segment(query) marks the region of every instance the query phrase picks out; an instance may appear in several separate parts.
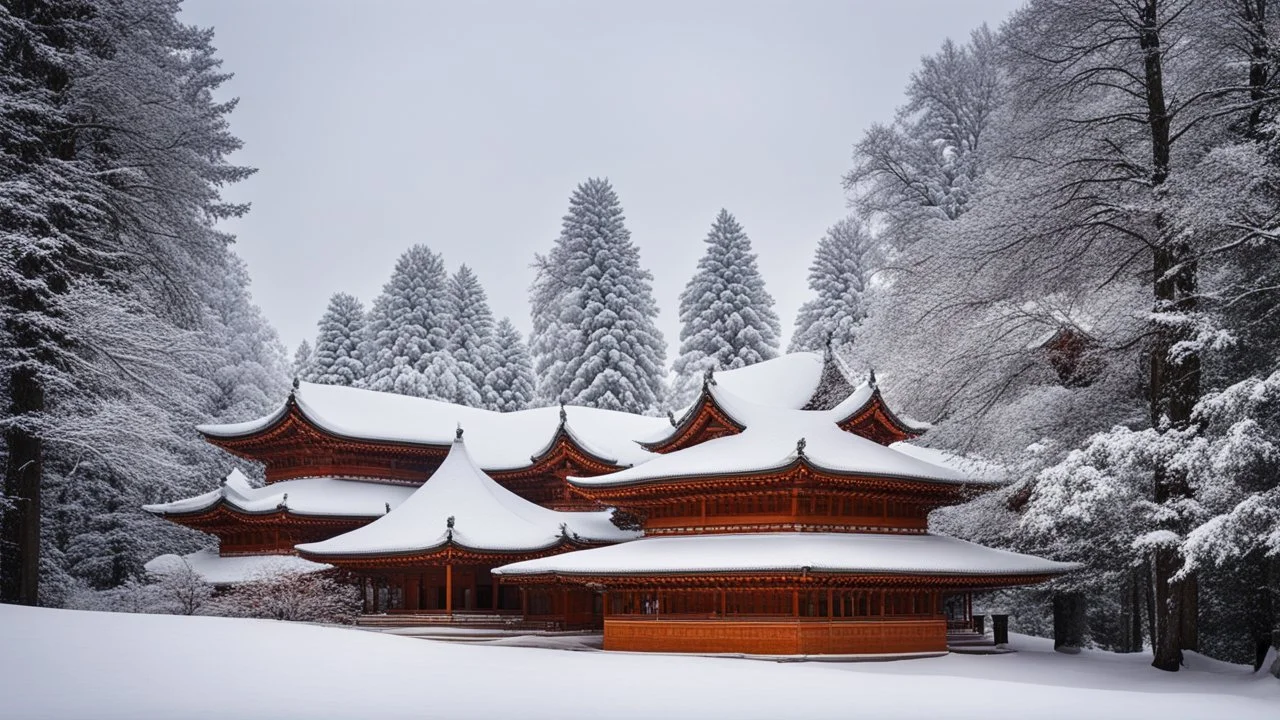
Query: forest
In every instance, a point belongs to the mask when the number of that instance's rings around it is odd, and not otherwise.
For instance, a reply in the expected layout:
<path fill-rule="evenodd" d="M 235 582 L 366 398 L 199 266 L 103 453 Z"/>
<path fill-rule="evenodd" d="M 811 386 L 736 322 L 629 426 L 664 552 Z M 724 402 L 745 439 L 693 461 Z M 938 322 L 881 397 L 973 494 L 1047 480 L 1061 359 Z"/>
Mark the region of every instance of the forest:
<path fill-rule="evenodd" d="M 1280 640 L 1280 53 L 1275 0 L 1032 0 L 997 27 L 966 28 L 919 62 L 896 114 L 849 138 L 848 209 L 816 243 L 807 280 L 811 295 L 785 333 L 746 229 L 727 208 L 711 214 L 697 268 L 657 268 L 691 277 L 679 298 L 658 298 L 606 168 L 571 189 L 557 240 L 528 252 L 537 277 L 529 290 L 529 337 L 490 310 L 482 280 L 465 263 L 465 248 L 430 239 L 406 249 L 369 305 L 336 287 L 314 336 L 289 354 L 251 297 L 248 272 L 223 224 L 250 209 L 223 199 L 226 188 L 256 171 L 233 163 L 235 102 L 219 98 L 226 79 L 211 30 L 183 24 L 178 0 L 2 0 L 0 8 L 0 418 L 5 476 L 0 498 L 0 601 L 61 607 L 79 593 L 108 591 L 144 579 L 143 564 L 158 554 L 199 549 L 209 538 L 145 515 L 140 506 L 201 493 L 236 461 L 200 439 L 194 425 L 254 419 L 278 407 L 294 379 L 411 395 L 503 411 L 563 402 L 647 414 L 675 412 L 692 400 L 707 369 L 733 369 L 799 350 L 831 350 L 855 373 L 874 369 L 895 406 L 932 426 L 923 443 L 1003 468 L 1008 486 L 930 517 L 934 531 L 1085 566 L 1052 584 L 989 596 L 986 607 L 1010 612 L 1021 631 L 1059 637 L 1068 646 L 1151 653 L 1155 667 L 1176 671 L 1184 649 L 1235 662 L 1258 663 Z M 678 305 L 681 330 L 671 351 L 656 323 L 659 302 Z"/>

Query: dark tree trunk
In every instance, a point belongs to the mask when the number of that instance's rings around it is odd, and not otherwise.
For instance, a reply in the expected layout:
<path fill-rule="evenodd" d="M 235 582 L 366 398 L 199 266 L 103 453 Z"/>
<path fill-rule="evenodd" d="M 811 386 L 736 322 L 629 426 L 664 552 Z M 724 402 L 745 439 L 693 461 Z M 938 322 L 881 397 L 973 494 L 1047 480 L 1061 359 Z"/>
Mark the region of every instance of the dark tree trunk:
<path fill-rule="evenodd" d="M 1086 603 L 1083 595 L 1076 592 L 1055 592 L 1052 599 L 1054 626 L 1054 649 L 1060 652 L 1077 652 L 1085 644 L 1086 624 Z"/>
<path fill-rule="evenodd" d="M 0 528 L 0 602 L 30 605 L 37 605 L 39 579 L 42 458 L 42 444 L 39 436 L 19 425 L 15 425 L 6 432 L 7 455 L 4 486 L 6 496 L 13 507 L 5 513 Z M 10 375 L 11 417 L 28 417 L 44 409 L 44 392 L 32 369 L 23 368 Z"/>
<path fill-rule="evenodd" d="M 1121 600 L 1120 636 L 1118 644 L 1119 651 L 1128 653 L 1141 651 L 1143 638 L 1144 588 L 1147 584 L 1141 568 L 1134 568 L 1127 574 L 1123 589 L 1123 596 Z"/>
<path fill-rule="evenodd" d="M 1173 580 L 1183 563 L 1177 548 L 1163 547 L 1154 553 L 1156 615 L 1153 666 L 1175 672 L 1180 666 L 1182 649 L 1196 640 L 1196 584 L 1194 578 Z M 1158 428 L 1168 422 L 1173 428 L 1189 427 L 1192 410 L 1200 395 L 1200 360 L 1195 352 L 1185 352 L 1173 358 L 1171 351 L 1186 333 L 1161 323 L 1157 328 L 1150 358 L 1150 401 L 1152 425 Z M 1151 185 L 1158 199 L 1168 178 L 1172 145 L 1171 122 L 1164 93 L 1159 0 L 1144 0 L 1139 11 L 1139 42 L 1144 54 L 1144 79 L 1148 127 L 1151 139 Z M 1154 308 L 1157 313 L 1192 312 L 1197 308 L 1195 299 L 1197 268 L 1188 245 L 1174 238 L 1162 214 L 1157 210 L 1153 217 L 1153 284 Z M 1169 503 L 1191 495 L 1183 474 L 1160 466 L 1154 476 L 1154 499 L 1157 504 Z M 1169 527 L 1174 533 L 1182 528 Z"/>

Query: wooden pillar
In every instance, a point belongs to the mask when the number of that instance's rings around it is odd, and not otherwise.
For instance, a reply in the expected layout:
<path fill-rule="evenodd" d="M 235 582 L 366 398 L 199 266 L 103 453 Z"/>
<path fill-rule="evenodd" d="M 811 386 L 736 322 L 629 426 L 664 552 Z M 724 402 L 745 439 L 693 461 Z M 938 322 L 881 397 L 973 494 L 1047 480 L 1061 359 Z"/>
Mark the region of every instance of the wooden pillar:
<path fill-rule="evenodd" d="M 527 593 L 525 587 L 521 586 L 519 592 L 520 592 L 521 606 L 521 612 L 522 618 L 527 618 L 528 614 L 527 603 Z"/>
<path fill-rule="evenodd" d="M 834 590 L 829 588 L 827 594 L 827 618 L 830 619 L 835 615 L 833 602 L 834 598 Z"/>
<path fill-rule="evenodd" d="M 405 576 L 404 589 L 404 603 L 406 611 L 417 611 L 419 608 L 419 596 L 420 576 L 414 575 L 410 581 L 409 576 Z"/>
<path fill-rule="evenodd" d="M 721 618 L 727 617 L 727 590 L 722 589 L 720 594 L 721 606 Z"/>
<path fill-rule="evenodd" d="M 450 562 L 446 564 L 446 605 L 445 609 L 447 614 L 452 614 L 452 564 Z"/>
<path fill-rule="evenodd" d="M 496 614 L 500 607 L 499 597 L 500 593 L 499 578 L 491 573 L 490 572 L 491 586 L 491 601 L 492 609 Z"/>
<path fill-rule="evenodd" d="M 793 590 L 793 617 L 799 617 L 799 590 Z"/>

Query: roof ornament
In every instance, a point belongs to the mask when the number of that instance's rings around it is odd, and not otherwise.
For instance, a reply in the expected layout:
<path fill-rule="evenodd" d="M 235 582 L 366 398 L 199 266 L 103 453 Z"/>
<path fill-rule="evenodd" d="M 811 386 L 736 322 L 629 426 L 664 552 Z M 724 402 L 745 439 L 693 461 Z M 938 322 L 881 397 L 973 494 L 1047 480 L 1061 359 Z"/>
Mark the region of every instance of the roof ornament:
<path fill-rule="evenodd" d="M 559 417 L 559 421 L 562 428 L 567 422 L 567 414 L 565 405 L 565 401 L 562 399 L 560 402 Z"/>
<path fill-rule="evenodd" d="M 713 368 L 709 367 L 704 370 L 703 381 L 704 389 L 717 383 L 714 378 L 714 372 Z"/>
<path fill-rule="evenodd" d="M 867 381 L 870 388 L 875 389 L 878 387 L 876 377 L 873 368 L 870 368 L 868 374 L 868 379 Z"/>
<path fill-rule="evenodd" d="M 455 524 L 455 516 L 449 515 L 446 521 L 446 539 L 451 542 L 453 540 L 453 536 Z"/>
<path fill-rule="evenodd" d="M 678 425 L 672 410 L 667 410 L 667 418 L 673 427 L 678 427 Z"/>
<path fill-rule="evenodd" d="M 288 492 L 284 492 L 281 501 L 277 506 L 277 509 L 282 509 L 287 510 L 288 508 L 287 504 L 288 496 Z"/>
<path fill-rule="evenodd" d="M 388 501 L 384 503 L 385 509 L 385 513 L 388 514 L 391 512 L 391 507 Z"/>
<path fill-rule="evenodd" d="M 460 422 L 458 422 L 455 432 L 455 439 L 460 441 L 463 436 L 463 428 Z"/>
<path fill-rule="evenodd" d="M 805 458 L 806 456 L 805 450 L 807 445 L 807 440 L 803 437 L 797 441 L 796 447 L 796 451 L 798 458 Z"/>
<path fill-rule="evenodd" d="M 297 391 L 300 386 L 300 381 L 297 375 L 295 375 L 292 380 L 292 387 L 293 391 Z"/>
<path fill-rule="evenodd" d="M 569 539 L 569 533 L 567 527 L 567 523 L 563 522 L 559 524 L 560 536 L 563 539 Z"/>

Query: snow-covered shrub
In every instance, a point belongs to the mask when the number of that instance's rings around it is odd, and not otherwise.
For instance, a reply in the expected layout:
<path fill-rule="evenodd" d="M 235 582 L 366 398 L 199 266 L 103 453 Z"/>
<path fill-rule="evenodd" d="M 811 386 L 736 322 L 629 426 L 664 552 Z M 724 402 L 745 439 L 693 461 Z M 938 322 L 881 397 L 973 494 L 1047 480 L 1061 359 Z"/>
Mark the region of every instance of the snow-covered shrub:
<path fill-rule="evenodd" d="M 218 597 L 214 603 L 213 614 L 228 616 L 284 620 L 352 624 L 360 610 L 359 592 L 354 586 L 340 582 L 333 577 L 323 573 L 298 574 L 294 573 L 263 574 L 252 581 L 235 586 Z"/>

